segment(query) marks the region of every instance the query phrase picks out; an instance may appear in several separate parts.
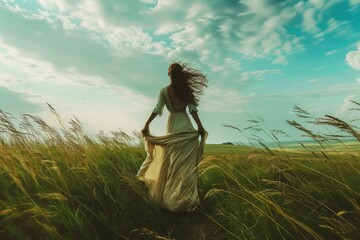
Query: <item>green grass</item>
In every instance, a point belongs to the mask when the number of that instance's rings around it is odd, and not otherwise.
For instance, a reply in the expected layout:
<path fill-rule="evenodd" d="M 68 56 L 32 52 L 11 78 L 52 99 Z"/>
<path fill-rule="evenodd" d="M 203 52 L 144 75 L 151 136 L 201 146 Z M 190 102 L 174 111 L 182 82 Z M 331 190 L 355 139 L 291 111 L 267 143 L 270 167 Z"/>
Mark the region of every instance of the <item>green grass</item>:
<path fill-rule="evenodd" d="M 206 144 L 205 147 L 204 153 L 207 154 L 245 154 L 249 152 L 255 148 L 247 146 L 239 145 L 234 145 L 216 144 Z"/>
<path fill-rule="evenodd" d="M 199 166 L 199 190 L 201 205 L 194 213 L 171 213 L 157 206 L 149 197 L 146 187 L 134 177 L 146 155 L 137 135 L 131 136 L 121 132 L 114 132 L 109 136 L 99 135 L 91 137 L 82 132 L 79 121 L 70 121 L 71 127 L 57 131 L 39 118 L 23 114 L 22 123 L 19 127 L 14 126 L 7 115 L 0 111 L 0 239 L 7 239 L 356 239 L 360 238 L 360 160 L 357 141 L 349 142 L 343 141 L 340 148 L 319 137 L 317 144 L 304 146 L 300 149 L 282 145 L 279 141 L 274 148 L 264 144 L 249 146 L 207 144 L 205 150 L 205 154 Z M 344 151 L 350 147 L 351 151 Z"/>

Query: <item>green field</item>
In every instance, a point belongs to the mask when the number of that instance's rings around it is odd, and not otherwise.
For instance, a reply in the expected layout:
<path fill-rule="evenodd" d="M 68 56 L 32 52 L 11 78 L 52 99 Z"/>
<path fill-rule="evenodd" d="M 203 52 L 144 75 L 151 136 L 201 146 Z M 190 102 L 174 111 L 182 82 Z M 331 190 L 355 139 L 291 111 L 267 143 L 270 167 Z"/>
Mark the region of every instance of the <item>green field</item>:
<path fill-rule="evenodd" d="M 205 151 L 204 149 L 205 154 L 245 154 L 249 152 L 254 148 L 252 147 L 240 145 L 234 145 L 216 144 L 206 144 L 205 147 Z"/>
<path fill-rule="evenodd" d="M 276 148 L 264 144 L 256 147 L 252 146 L 206 144 L 205 153 L 199 167 L 199 181 L 200 205 L 194 213 L 171 213 L 159 207 L 149 198 L 147 190 L 134 176 L 145 157 L 145 152 L 137 136 L 130 136 L 121 132 L 114 132 L 109 136 L 102 135 L 89 136 L 81 131 L 81 124 L 75 121 L 71 122 L 71 127 L 63 129 L 59 132 L 35 116 L 24 116 L 22 125 L 15 127 L 5 113 L 0 113 L 0 239 L 360 239 L 360 162 L 358 141 L 348 142 L 344 141 L 340 148 L 335 144 L 311 144 L 302 148 L 284 145 Z"/>

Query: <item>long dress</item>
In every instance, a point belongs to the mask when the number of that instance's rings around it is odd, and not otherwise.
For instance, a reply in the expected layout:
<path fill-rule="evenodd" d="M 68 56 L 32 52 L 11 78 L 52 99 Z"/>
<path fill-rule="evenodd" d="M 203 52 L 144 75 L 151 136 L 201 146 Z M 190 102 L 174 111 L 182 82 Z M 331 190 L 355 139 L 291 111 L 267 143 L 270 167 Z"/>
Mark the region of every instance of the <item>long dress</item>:
<path fill-rule="evenodd" d="M 197 185 L 198 174 L 197 167 L 202 154 L 207 134 L 202 135 L 199 143 L 199 133 L 194 128 L 186 111 L 186 104 L 183 103 L 176 106 L 172 106 L 166 87 L 163 87 L 160 92 L 157 103 L 153 112 L 161 116 L 165 104 L 170 113 L 166 127 L 167 134 L 163 136 L 142 135 L 147 155 L 137 174 L 138 179 L 145 182 L 153 199 L 164 208 L 174 212 L 190 212 L 196 209 L 199 199 Z M 195 104 L 188 104 L 189 112 L 197 111 Z"/>

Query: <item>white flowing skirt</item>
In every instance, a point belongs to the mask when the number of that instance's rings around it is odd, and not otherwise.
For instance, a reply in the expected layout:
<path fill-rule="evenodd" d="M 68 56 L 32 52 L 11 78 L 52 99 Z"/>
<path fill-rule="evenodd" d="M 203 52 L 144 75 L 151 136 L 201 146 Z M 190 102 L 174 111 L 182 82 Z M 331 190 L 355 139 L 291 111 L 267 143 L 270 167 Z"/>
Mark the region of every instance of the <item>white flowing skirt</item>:
<path fill-rule="evenodd" d="M 199 143 L 199 133 L 195 130 L 191 126 L 192 130 L 181 131 L 162 136 L 143 135 L 143 139 L 147 156 L 139 170 L 137 176 L 139 180 L 144 181 L 149 189 L 150 194 L 157 203 L 169 210 L 175 212 L 189 212 L 194 211 L 199 200 L 197 186 L 198 172 L 197 167 L 204 149 L 204 144 L 207 137 L 207 133 L 202 136 Z M 172 129 L 172 124 L 168 125 L 168 131 Z"/>

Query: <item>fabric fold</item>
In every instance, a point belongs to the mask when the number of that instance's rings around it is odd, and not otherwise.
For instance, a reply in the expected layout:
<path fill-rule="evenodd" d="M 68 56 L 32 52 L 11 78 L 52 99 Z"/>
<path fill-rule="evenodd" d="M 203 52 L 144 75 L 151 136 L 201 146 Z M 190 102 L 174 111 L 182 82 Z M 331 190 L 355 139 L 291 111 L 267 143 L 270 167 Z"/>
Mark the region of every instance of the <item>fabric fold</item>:
<path fill-rule="evenodd" d="M 190 130 L 164 135 L 165 136 L 142 135 L 147 155 L 137 174 L 138 179 L 144 182 L 149 189 L 150 194 L 156 202 L 168 210 L 176 212 L 189 212 L 195 210 L 198 200 L 197 182 L 198 176 L 198 172 L 197 167 L 203 153 L 205 141 L 207 137 L 207 131 L 204 135 L 200 136 L 198 132 L 194 130 Z"/>

